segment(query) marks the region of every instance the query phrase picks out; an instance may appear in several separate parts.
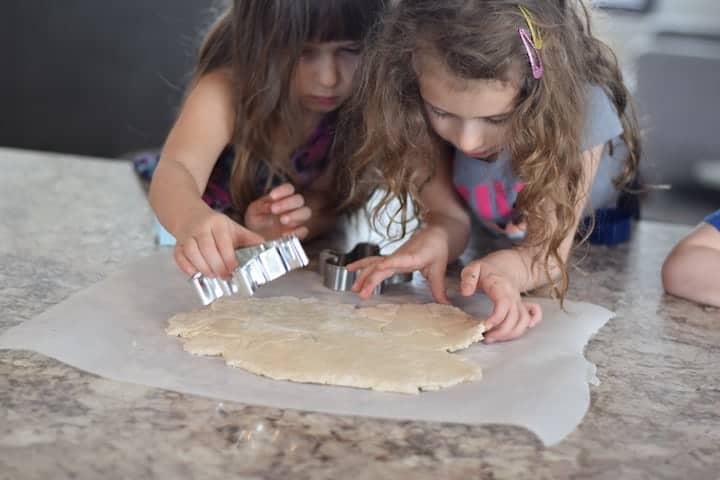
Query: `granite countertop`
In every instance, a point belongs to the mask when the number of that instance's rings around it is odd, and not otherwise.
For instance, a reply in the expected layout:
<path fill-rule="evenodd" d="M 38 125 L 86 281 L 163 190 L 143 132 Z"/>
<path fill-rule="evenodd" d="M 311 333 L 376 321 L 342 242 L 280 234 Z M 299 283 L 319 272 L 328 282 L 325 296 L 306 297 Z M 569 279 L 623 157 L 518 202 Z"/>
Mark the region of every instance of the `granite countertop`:
<path fill-rule="evenodd" d="M 31 352 L 0 350 L 0 479 L 59 478 L 264 478 L 322 479 L 433 478 L 713 478 L 720 478 L 720 311 L 664 296 L 658 276 L 662 259 L 687 228 L 641 221 L 630 243 L 617 248 L 592 247 L 580 264 L 573 268 L 570 298 L 600 304 L 618 313 L 590 342 L 585 355 L 597 365 L 601 385 L 591 388 L 591 408 L 579 428 L 556 447 L 546 448 L 528 430 L 504 425 L 471 426 L 378 420 L 289 411 L 218 401 L 102 379 Z M 125 262 L 153 252 L 150 210 L 129 164 L 0 148 L 0 332 L 26 320 L 121 268 Z"/>

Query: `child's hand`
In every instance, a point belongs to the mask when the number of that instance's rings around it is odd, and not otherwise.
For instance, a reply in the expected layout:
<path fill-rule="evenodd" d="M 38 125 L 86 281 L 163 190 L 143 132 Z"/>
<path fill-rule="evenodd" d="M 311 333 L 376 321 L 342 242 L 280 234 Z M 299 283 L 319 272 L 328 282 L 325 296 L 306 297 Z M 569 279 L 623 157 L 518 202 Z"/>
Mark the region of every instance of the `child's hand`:
<path fill-rule="evenodd" d="M 312 210 L 305 205 L 304 197 L 299 194 L 295 194 L 295 190 L 292 184 L 286 183 L 273 189 L 267 194 L 251 203 L 245 214 L 245 225 L 251 230 L 260 234 L 267 239 L 275 239 L 290 234 L 296 234 L 301 240 L 308 235 L 308 228 L 304 225 L 312 216 Z"/>
<path fill-rule="evenodd" d="M 448 252 L 447 237 L 441 229 L 426 227 L 414 234 L 410 240 L 391 255 L 386 257 L 369 257 L 355 262 L 347 266 L 348 271 L 362 270 L 353 286 L 352 291 L 358 293 L 361 298 L 368 299 L 377 285 L 386 279 L 400 272 L 411 272 L 419 270 L 428 281 L 434 299 L 439 303 L 449 304 L 445 288 L 445 275 L 447 266 Z"/>
<path fill-rule="evenodd" d="M 493 272 L 483 264 L 482 260 L 475 260 L 462 270 L 461 277 L 461 293 L 465 296 L 470 296 L 478 290 L 482 290 L 494 304 L 494 309 L 485 322 L 486 331 L 485 342 L 490 343 L 512 340 L 524 334 L 528 329 L 532 328 L 542 320 L 542 309 L 537 303 L 523 302 L 519 291 L 507 278 Z"/>
<path fill-rule="evenodd" d="M 234 269 L 238 266 L 235 249 L 263 242 L 263 237 L 241 226 L 225 215 L 208 209 L 199 213 L 186 224 L 185 229 L 176 236 L 177 241 L 174 252 L 174 258 L 179 267 L 188 275 L 193 275 L 198 272 L 210 277 L 230 278 Z"/>

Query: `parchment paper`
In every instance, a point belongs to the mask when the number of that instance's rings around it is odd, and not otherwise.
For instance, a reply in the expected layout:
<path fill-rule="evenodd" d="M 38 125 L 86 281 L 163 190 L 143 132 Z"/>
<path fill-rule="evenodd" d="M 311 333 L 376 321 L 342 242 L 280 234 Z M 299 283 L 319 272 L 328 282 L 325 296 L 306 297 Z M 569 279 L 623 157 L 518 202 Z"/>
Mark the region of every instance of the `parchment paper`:
<path fill-rule="evenodd" d="M 6 332 L 0 339 L 0 348 L 33 350 L 85 371 L 112 379 L 249 404 L 341 414 L 399 419 L 477 424 L 513 424 L 532 430 L 547 446 L 559 442 L 577 427 L 589 407 L 589 383 L 596 382 L 595 367 L 584 358 L 583 350 L 588 341 L 613 315 L 609 310 L 591 304 L 567 302 L 567 313 L 563 313 L 555 302 L 541 299 L 545 320 L 522 338 L 508 343 L 488 345 L 477 344 L 459 354 L 481 365 L 484 379 L 443 390 L 412 395 L 383 393 L 349 388 L 303 384 L 266 379 L 225 365 L 223 359 L 193 356 L 183 351 L 179 340 L 165 334 L 166 321 L 173 314 L 200 306 L 192 287 L 174 265 L 169 252 L 160 252 L 130 265 L 126 270 L 79 293 L 38 316 Z M 289 275 L 260 290 L 258 296 L 314 296 L 349 303 L 359 303 L 354 294 L 333 292 L 322 287 L 320 276 L 309 269 Z M 385 294 L 368 303 L 409 302 L 427 303 L 432 300 L 427 287 L 417 274 L 413 284 L 388 288 Z M 453 296 L 453 303 L 472 314 L 484 316 L 492 309 L 489 301 L 480 294 L 469 299 Z"/>

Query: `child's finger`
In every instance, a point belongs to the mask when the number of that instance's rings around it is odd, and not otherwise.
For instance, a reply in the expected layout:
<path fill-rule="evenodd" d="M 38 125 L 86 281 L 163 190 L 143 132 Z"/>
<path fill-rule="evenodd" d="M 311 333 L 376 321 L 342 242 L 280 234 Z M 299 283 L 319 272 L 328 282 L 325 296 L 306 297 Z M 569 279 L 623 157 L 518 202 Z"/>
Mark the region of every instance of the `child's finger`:
<path fill-rule="evenodd" d="M 433 269 L 431 268 L 427 278 L 433 297 L 438 303 L 445 304 L 450 304 L 445 287 L 445 268 L 439 268 Z"/>
<path fill-rule="evenodd" d="M 494 328 L 491 328 L 489 333 L 486 337 L 486 343 L 492 343 L 509 339 L 509 333 L 513 330 L 519 319 L 517 308 L 517 304 L 512 303 L 509 307 L 505 316 L 501 323 L 497 324 Z"/>
<path fill-rule="evenodd" d="M 229 231 L 231 238 L 233 250 L 239 248 L 254 245 L 261 243 L 265 240 L 262 236 L 234 222 L 230 223 Z"/>
<path fill-rule="evenodd" d="M 461 294 L 464 296 L 469 296 L 476 292 L 479 280 L 480 266 L 477 262 L 472 262 L 461 271 Z"/>
<path fill-rule="evenodd" d="M 273 202 L 278 200 L 294 194 L 295 190 L 294 186 L 288 182 L 274 188 L 269 192 L 268 196 Z"/>
<path fill-rule="evenodd" d="M 306 227 L 302 226 L 298 228 L 297 228 L 290 233 L 295 235 L 301 240 L 305 239 L 308 235 L 310 230 Z"/>
<path fill-rule="evenodd" d="M 358 294 L 362 299 L 366 300 L 370 298 L 373 294 L 373 292 L 377 286 L 381 284 L 384 280 L 390 277 L 396 273 L 395 271 L 391 270 L 383 270 L 373 269 L 373 271 L 365 280 L 362 288 Z"/>
<path fill-rule="evenodd" d="M 371 257 L 364 260 L 371 260 L 367 262 L 363 262 L 363 266 L 359 268 L 361 268 L 351 289 L 354 292 L 358 293 L 364 289 L 364 285 L 368 277 L 375 271 L 377 263 L 379 263 L 382 259 L 382 257 Z M 355 263 L 360 263 L 360 261 Z"/>
<path fill-rule="evenodd" d="M 410 253 L 396 253 L 396 254 L 385 257 L 382 261 L 378 263 L 377 268 L 382 270 L 389 269 L 407 272 L 421 270 L 424 266 L 416 254 Z"/>
<path fill-rule="evenodd" d="M 383 257 L 369 257 L 354 263 L 363 263 L 362 269 L 358 274 L 352 289 L 353 292 L 358 292 L 363 289 L 362 285 L 364 284 L 366 279 L 376 270 L 379 263 L 383 261 Z M 365 260 L 369 260 L 366 263 Z"/>
<path fill-rule="evenodd" d="M 304 198 L 301 194 L 296 194 L 291 196 L 283 198 L 279 200 L 273 200 L 271 207 L 271 212 L 276 215 L 284 214 L 284 213 L 292 211 L 304 206 L 305 202 Z"/>
<path fill-rule="evenodd" d="M 238 263 L 233 244 L 231 232 L 231 225 L 227 222 L 213 230 L 213 234 L 218 251 L 227 271 L 229 277 L 239 264 Z"/>
<path fill-rule="evenodd" d="M 519 317 L 517 322 L 513 328 L 503 340 L 508 340 L 517 338 L 523 335 L 529 327 L 531 317 L 525 306 L 521 304 L 518 308 L 518 313 Z"/>
<path fill-rule="evenodd" d="M 376 256 L 366 257 L 362 259 L 358 260 L 347 265 L 346 268 L 349 272 L 353 272 L 359 270 L 365 269 L 367 266 L 372 265 L 381 261 L 382 261 L 382 257 Z"/>
<path fill-rule="evenodd" d="M 536 303 L 525 303 L 526 308 L 527 308 L 530 319 L 529 328 L 532 328 L 542 321 L 543 315 L 542 309 L 540 305 Z"/>
<path fill-rule="evenodd" d="M 220 255 L 215 239 L 211 234 L 200 236 L 197 240 L 200 251 L 203 257 L 210 268 L 214 277 L 219 278 L 225 278 L 228 276 L 228 272 L 226 268 L 223 260 Z"/>
<path fill-rule="evenodd" d="M 195 272 L 201 272 L 204 276 L 213 277 L 212 269 L 209 267 L 201 253 L 197 242 L 194 238 L 190 238 L 183 246 L 183 253 L 192 265 Z"/>
<path fill-rule="evenodd" d="M 487 319 L 485 323 L 486 330 L 491 330 L 504 321 L 508 315 L 512 304 L 509 300 L 503 299 L 495 303 L 493 310 L 491 314 Z"/>
<path fill-rule="evenodd" d="M 183 252 L 181 245 L 176 245 L 174 252 L 174 258 L 176 263 L 183 272 L 188 276 L 192 276 L 198 271 L 193 265 L 187 258 Z"/>
<path fill-rule="evenodd" d="M 280 223 L 285 226 L 297 226 L 306 222 L 312 217 L 312 210 L 308 207 L 301 207 L 289 213 L 283 214 L 280 218 Z"/>

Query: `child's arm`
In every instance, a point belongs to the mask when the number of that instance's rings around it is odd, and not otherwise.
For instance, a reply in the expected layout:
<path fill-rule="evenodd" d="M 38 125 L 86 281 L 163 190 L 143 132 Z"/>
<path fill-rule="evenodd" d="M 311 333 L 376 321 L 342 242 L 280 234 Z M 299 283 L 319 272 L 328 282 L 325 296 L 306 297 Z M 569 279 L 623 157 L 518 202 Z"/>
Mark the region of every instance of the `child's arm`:
<path fill-rule="evenodd" d="M 230 80 L 225 72 L 218 71 L 202 76 L 189 94 L 163 148 L 160 161 L 154 174 L 149 194 L 151 204 L 158 216 L 161 223 L 176 237 L 180 234 L 187 223 L 188 217 L 198 212 L 207 213 L 210 209 L 201 198 L 213 168 L 222 151 L 228 144 L 231 138 L 234 121 Z"/>
<path fill-rule="evenodd" d="M 378 284 L 395 273 L 420 270 L 427 280 L 435 300 L 441 303 L 449 303 L 445 289 L 445 275 L 447 264 L 457 258 L 464 250 L 469 239 L 471 226 L 470 216 L 454 189 L 450 177 L 449 164 L 446 160 L 439 165 L 436 173 L 424 187 L 420 193 L 420 200 L 427 212 L 422 219 L 422 226 L 408 241 L 389 257 L 374 257 L 358 261 L 347 267 L 351 271 L 363 269 L 352 289 L 366 300 Z"/>
<path fill-rule="evenodd" d="M 233 250 L 237 247 L 262 241 L 262 237 L 233 222 L 229 217 L 213 211 L 201 198 L 213 167 L 222 151 L 231 140 L 234 121 L 234 117 L 231 85 L 229 76 L 225 72 L 217 71 L 202 76 L 189 94 L 180 114 L 165 143 L 158 166 L 153 176 L 149 194 L 150 202 L 160 221 L 177 239 L 175 258 L 182 270 L 189 274 L 199 271 L 208 276 L 226 277 L 238 265 Z"/>
<path fill-rule="evenodd" d="M 662 273 L 663 286 L 668 293 L 700 303 L 720 307 L 720 273 L 720 231 L 708 223 L 702 223 L 676 245 L 663 264 Z"/>
<path fill-rule="evenodd" d="M 471 231 L 471 216 L 453 186 L 449 161 L 443 161 L 438 167 L 435 175 L 420 193 L 420 200 L 427 212 L 423 220 L 425 228 L 436 228 L 444 233 L 448 252 L 447 263 L 454 261 L 461 255 L 467 246 Z"/>
<path fill-rule="evenodd" d="M 486 322 L 486 328 L 492 331 L 486 336 L 491 342 L 508 340 L 516 337 L 538 322 L 539 306 L 532 304 L 523 304 L 521 294 L 546 284 L 548 280 L 543 266 L 539 264 L 531 268 L 533 258 L 537 253 L 536 249 L 521 244 L 511 249 L 500 250 L 472 262 L 461 273 L 461 293 L 466 296 L 474 294 L 476 290 L 481 290 L 493 301 L 494 307 L 493 312 Z M 559 253 L 563 261 L 567 261 L 575 236 L 576 230 L 582 215 L 605 146 L 599 145 L 588 151 L 583 152 L 581 161 L 584 168 L 580 199 L 575 209 L 575 224 L 559 247 Z M 558 268 L 550 259 L 550 276 L 555 277 L 558 273 Z M 551 213 L 548 217 L 548 222 L 554 221 Z"/>

